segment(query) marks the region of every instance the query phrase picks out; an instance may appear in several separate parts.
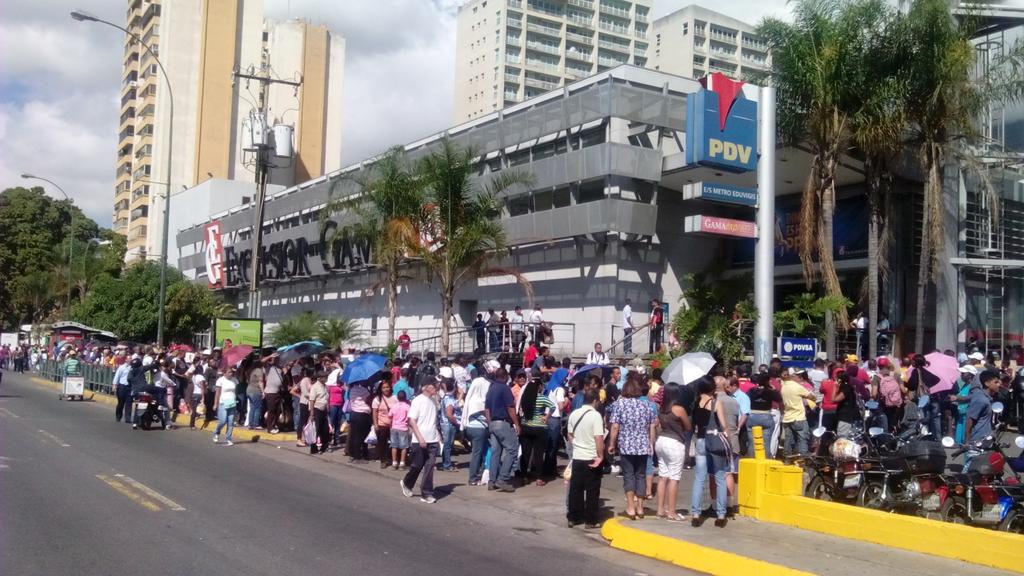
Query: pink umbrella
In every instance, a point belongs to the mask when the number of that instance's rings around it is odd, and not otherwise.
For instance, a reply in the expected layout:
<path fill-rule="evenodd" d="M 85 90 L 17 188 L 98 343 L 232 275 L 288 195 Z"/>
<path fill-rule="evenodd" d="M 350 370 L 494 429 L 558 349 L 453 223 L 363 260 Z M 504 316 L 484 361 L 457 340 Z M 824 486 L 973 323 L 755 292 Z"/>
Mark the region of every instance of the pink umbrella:
<path fill-rule="evenodd" d="M 933 352 L 924 356 L 929 364 L 924 371 L 934 376 L 939 382 L 929 385 L 929 393 L 936 393 L 950 390 L 959 377 L 959 365 L 955 357 L 949 356 L 940 352 Z"/>
<path fill-rule="evenodd" d="M 250 354 L 253 350 L 252 346 L 246 345 L 235 345 L 223 352 L 223 359 L 228 366 L 234 366 Z"/>

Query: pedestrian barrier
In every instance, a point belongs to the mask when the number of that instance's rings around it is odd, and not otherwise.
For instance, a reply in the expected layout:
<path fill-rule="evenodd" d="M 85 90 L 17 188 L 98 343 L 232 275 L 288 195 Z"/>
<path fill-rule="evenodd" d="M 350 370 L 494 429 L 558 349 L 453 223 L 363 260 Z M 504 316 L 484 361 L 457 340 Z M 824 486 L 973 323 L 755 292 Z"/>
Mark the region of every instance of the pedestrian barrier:
<path fill-rule="evenodd" d="M 1024 571 L 1024 536 L 921 518 L 888 513 L 803 497 L 803 473 L 801 468 L 765 458 L 761 427 L 754 427 L 755 458 L 741 459 L 738 493 L 741 514 L 762 521 L 777 523 L 815 532 L 968 562 L 1016 572 Z"/>
<path fill-rule="evenodd" d="M 91 391 L 109 395 L 113 394 L 112 386 L 114 369 L 107 367 L 81 362 L 80 367 L 85 380 L 85 388 Z M 61 382 L 65 376 L 63 363 L 56 360 L 43 360 L 39 366 L 39 375 L 54 382 Z"/>

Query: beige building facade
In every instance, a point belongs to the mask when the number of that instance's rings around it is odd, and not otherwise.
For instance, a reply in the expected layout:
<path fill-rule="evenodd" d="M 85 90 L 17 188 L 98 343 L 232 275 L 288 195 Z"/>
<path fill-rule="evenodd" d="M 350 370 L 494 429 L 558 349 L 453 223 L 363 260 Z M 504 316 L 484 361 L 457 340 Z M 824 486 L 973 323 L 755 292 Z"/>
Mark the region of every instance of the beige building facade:
<path fill-rule="evenodd" d="M 294 128 L 294 159 L 278 164 L 271 176 L 275 184 L 289 185 L 341 168 L 341 94 L 344 66 L 345 40 L 324 27 L 297 20 L 274 22 L 265 20 L 262 0 L 221 1 L 217 0 L 129 0 L 125 26 L 155 50 L 164 65 L 171 87 L 167 86 L 154 58 L 137 42 L 126 36 L 112 229 L 128 237 L 127 261 L 160 258 L 162 249 L 164 196 L 169 189 L 173 195 L 210 179 L 253 181 L 255 156 L 242 149 L 249 129 L 250 112 L 264 104 L 268 127 L 286 123 Z M 235 79 L 235 71 L 300 82 L 301 87 L 271 87 L 264 91 L 261 82 Z M 172 148 L 170 173 L 168 169 L 168 146 Z M 173 93 L 173 143 L 172 138 L 171 89 Z"/>
<path fill-rule="evenodd" d="M 470 0 L 458 8 L 457 28 L 454 121 L 460 123 L 481 116 L 622 64 L 647 65 L 651 42 L 650 25 L 651 0 Z"/>
<path fill-rule="evenodd" d="M 741 79 L 748 72 L 767 69 L 769 61 L 766 41 L 754 35 L 754 26 L 700 6 L 690 5 L 655 20 L 652 25 L 652 53 L 648 62 L 649 68 L 689 78 L 699 78 L 715 72 L 721 72 L 733 78 Z"/>

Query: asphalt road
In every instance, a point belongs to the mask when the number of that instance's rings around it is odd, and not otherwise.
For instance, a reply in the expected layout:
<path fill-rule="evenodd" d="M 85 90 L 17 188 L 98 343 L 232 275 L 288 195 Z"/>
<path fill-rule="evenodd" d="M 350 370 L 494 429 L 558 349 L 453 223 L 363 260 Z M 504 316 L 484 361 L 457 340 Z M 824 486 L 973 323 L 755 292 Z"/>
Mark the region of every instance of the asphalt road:
<path fill-rule="evenodd" d="M 114 422 L 112 409 L 99 404 L 59 401 L 54 391 L 7 371 L 0 386 L 0 574 L 7 576 L 36 575 L 185 574 L 218 573 L 261 575 L 340 573 L 381 576 L 423 574 L 583 574 L 594 575 L 680 574 L 680 569 L 609 548 L 597 534 L 568 529 L 552 520 L 557 514 L 542 518 L 451 496 L 431 505 L 403 497 L 393 479 L 264 444 L 214 445 L 208 434 L 184 431 L 136 431 Z M 460 490 L 463 479 L 452 481 L 437 473 L 438 492 Z"/>

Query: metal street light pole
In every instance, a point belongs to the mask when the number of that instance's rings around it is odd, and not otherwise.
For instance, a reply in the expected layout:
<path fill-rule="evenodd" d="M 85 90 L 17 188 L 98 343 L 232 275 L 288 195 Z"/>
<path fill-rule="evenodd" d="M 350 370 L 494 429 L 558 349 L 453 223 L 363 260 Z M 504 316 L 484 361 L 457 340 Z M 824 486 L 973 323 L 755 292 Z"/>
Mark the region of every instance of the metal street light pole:
<path fill-rule="evenodd" d="M 70 307 L 72 286 L 73 280 L 72 275 L 73 249 L 74 235 L 75 213 L 73 209 L 71 210 L 70 225 L 71 233 L 68 242 L 68 281 L 66 307 L 66 312 L 68 316 L 70 320 Z M 66 200 L 73 205 L 73 201 L 69 195 L 57 184 L 51 180 L 28 173 L 24 173 L 20 175 L 24 179 L 32 179 L 46 182 L 58 189 L 62 193 Z"/>
<path fill-rule="evenodd" d="M 169 112 L 169 120 L 167 154 L 167 190 L 164 201 L 160 281 L 157 342 L 161 347 L 164 343 L 164 336 L 167 272 L 167 264 L 169 244 L 169 218 L 171 193 L 172 169 L 173 132 L 174 124 L 174 102 L 171 84 L 165 69 L 155 51 L 136 34 L 121 26 L 79 10 L 74 10 L 69 14 L 75 21 L 92 22 L 104 24 L 119 30 L 130 36 L 143 47 L 156 62 L 162 75 L 168 92 Z"/>

